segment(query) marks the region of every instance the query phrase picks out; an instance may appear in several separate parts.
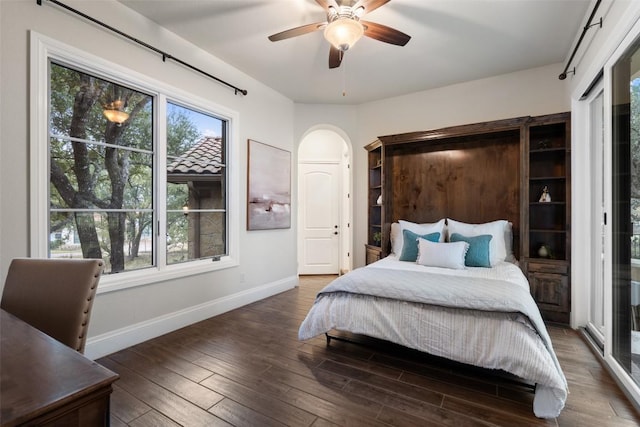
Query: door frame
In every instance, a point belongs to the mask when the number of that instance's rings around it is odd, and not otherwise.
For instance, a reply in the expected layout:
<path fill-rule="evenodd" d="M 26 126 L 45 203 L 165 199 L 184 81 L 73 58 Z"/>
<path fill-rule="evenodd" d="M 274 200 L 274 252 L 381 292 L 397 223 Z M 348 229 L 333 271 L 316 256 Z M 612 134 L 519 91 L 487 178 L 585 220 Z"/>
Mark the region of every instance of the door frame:
<path fill-rule="evenodd" d="M 344 157 L 341 158 L 342 182 L 341 188 L 342 196 L 339 203 L 340 221 L 340 231 L 341 235 L 339 247 L 339 273 L 342 274 L 353 269 L 353 239 L 354 233 L 353 210 L 353 187 L 354 183 L 353 174 L 353 146 L 349 137 L 343 130 L 335 126 L 326 124 L 322 124 L 310 127 L 307 131 L 302 134 L 297 144 L 295 153 L 296 161 L 295 165 L 296 169 L 296 187 L 298 192 L 301 191 L 298 170 L 300 163 L 326 163 L 331 162 L 324 158 L 319 157 L 312 159 L 309 158 L 301 160 L 299 154 L 301 144 L 312 134 L 317 131 L 325 131 L 332 132 L 335 136 L 341 140 L 344 145 L 345 151 Z M 301 258 L 301 243 L 300 228 L 298 228 L 296 240 L 297 244 L 297 257 L 298 263 Z M 298 219 L 302 208 L 298 206 L 296 213 Z"/>

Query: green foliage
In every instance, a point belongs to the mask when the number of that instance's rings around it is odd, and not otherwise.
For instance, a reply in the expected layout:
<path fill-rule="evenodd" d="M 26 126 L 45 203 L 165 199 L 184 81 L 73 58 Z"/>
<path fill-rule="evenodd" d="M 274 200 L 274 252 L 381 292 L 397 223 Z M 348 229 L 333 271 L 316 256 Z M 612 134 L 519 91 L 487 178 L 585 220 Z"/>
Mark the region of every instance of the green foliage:
<path fill-rule="evenodd" d="M 137 210 L 154 208 L 154 133 L 152 96 L 52 63 L 50 70 L 50 148 L 51 170 L 50 203 L 51 208 L 76 209 L 96 209 L 105 211 L 99 215 L 76 214 L 65 212 L 51 212 L 50 232 L 75 228 L 81 240 L 83 256 L 100 257 L 111 263 L 114 272 L 124 269 L 124 253 L 135 259 L 141 235 L 152 235 L 152 213 Z M 196 125 L 183 111 L 171 112 L 167 119 L 167 150 L 169 155 L 178 156 L 193 145 L 201 136 Z M 108 121 L 103 114 L 104 106 L 117 99 L 122 101 L 129 118 L 120 125 Z M 169 186 L 167 190 L 167 205 L 181 209 L 189 194 L 186 185 Z M 187 227 L 172 227 L 168 223 L 169 239 L 178 242 L 187 242 Z M 131 208 L 122 222 L 115 219 L 123 214 L 108 211 Z M 77 138 L 88 142 L 75 142 L 68 137 Z M 61 243 L 53 241 L 52 246 L 60 247 Z M 134 148 L 129 150 L 118 147 Z"/>
<path fill-rule="evenodd" d="M 173 108 L 167 117 L 167 154 L 169 158 L 180 156 L 190 148 L 202 137 L 196 125 L 191 121 L 182 108 Z"/>
<path fill-rule="evenodd" d="M 189 118 L 182 108 L 171 108 L 167 118 L 167 162 L 170 163 L 175 159 L 182 155 L 201 139 L 202 136 L 197 127 Z M 188 225 L 185 217 L 182 213 L 183 206 L 188 205 L 189 195 L 189 190 L 187 184 L 183 184 L 167 183 L 167 210 L 179 210 L 180 214 L 167 214 L 167 239 L 168 251 L 176 250 L 176 246 L 188 243 Z"/>

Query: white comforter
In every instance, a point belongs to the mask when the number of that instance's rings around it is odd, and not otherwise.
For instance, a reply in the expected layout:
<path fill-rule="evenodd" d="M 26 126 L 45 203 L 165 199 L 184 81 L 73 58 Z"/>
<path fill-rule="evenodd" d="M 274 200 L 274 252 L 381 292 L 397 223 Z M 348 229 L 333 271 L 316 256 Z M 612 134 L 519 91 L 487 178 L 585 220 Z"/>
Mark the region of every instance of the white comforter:
<path fill-rule="evenodd" d="M 426 267 L 411 263 L 398 261 L 392 256 L 340 277 L 321 290 L 315 302 L 299 330 L 299 339 L 305 340 L 334 329 L 348 331 L 383 339 L 449 359 L 491 369 L 502 369 L 536 385 L 533 409 L 536 417 L 551 418 L 558 416 L 564 405 L 568 393 L 566 380 L 553 350 L 551 342 L 537 307 L 530 294 L 526 279 L 518 267 L 509 263 L 502 263 L 493 268 L 470 268 L 459 270 Z"/>

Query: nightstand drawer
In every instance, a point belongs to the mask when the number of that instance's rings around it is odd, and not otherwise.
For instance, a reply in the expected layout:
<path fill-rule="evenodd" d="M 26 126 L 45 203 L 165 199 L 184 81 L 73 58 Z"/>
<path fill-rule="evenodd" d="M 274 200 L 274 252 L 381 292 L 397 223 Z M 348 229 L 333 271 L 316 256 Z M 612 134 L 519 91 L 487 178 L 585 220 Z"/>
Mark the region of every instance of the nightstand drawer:
<path fill-rule="evenodd" d="M 533 272 L 567 275 L 568 273 L 568 264 L 561 262 L 538 262 L 530 260 L 528 264 L 528 272 Z"/>

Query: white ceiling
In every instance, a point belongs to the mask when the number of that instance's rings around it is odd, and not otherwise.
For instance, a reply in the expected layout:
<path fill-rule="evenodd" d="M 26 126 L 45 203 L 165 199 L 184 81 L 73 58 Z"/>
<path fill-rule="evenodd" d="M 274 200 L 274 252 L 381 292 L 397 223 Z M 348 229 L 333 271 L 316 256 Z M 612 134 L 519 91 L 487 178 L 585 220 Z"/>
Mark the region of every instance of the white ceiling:
<path fill-rule="evenodd" d="M 299 103 L 356 104 L 550 64 L 563 63 L 570 54 L 584 19 L 590 11 L 591 0 L 393 0 L 367 15 L 363 19 L 393 27 L 413 37 L 405 47 L 399 47 L 365 37 L 347 52 L 340 68 L 329 70 L 328 65 L 329 45 L 320 31 L 277 42 L 267 40 L 269 35 L 298 26 L 327 20 L 323 8 L 314 0 L 119 0 L 124 4 L 180 36 Z M 204 69 L 215 76 L 215 70 Z"/>

